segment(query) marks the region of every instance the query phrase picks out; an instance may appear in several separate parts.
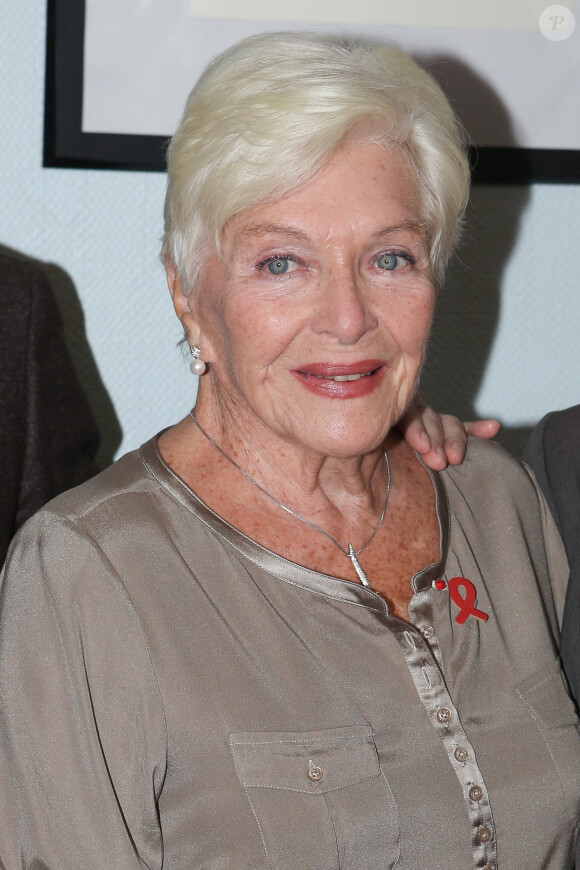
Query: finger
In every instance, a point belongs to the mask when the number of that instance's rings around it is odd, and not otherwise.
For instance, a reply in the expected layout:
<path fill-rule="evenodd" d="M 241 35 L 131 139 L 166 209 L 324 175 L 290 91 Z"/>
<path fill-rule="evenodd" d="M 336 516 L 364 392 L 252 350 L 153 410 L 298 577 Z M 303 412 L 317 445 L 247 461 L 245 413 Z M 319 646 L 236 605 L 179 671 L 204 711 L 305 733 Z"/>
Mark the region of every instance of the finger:
<path fill-rule="evenodd" d="M 465 428 L 468 434 L 476 436 L 481 438 L 488 439 L 494 438 L 497 434 L 500 428 L 500 422 L 494 419 L 483 420 L 470 422 L 465 423 Z"/>
<path fill-rule="evenodd" d="M 430 468 L 434 470 L 442 470 L 447 467 L 449 459 L 447 447 L 448 431 L 454 419 L 445 415 L 441 415 L 426 405 L 421 415 L 421 421 L 424 427 L 430 442 L 430 449 L 422 453 L 421 457 L 424 463 Z"/>
<path fill-rule="evenodd" d="M 426 466 L 434 470 L 442 470 L 448 465 L 448 459 L 445 450 L 445 433 L 441 416 L 429 407 L 425 407 L 417 418 L 410 423 L 404 435 L 410 445 L 421 457 Z M 419 432 L 422 436 L 419 441 Z"/>
<path fill-rule="evenodd" d="M 411 407 L 399 422 L 398 427 L 404 436 L 411 448 L 422 455 L 432 449 L 432 443 L 424 424 L 422 413 L 416 413 L 415 409 Z"/>
<path fill-rule="evenodd" d="M 459 465 L 463 461 L 467 447 L 467 435 L 488 439 L 495 437 L 500 427 L 499 421 L 491 419 L 461 423 L 455 416 L 443 422 L 446 434 L 445 447 L 446 456 L 450 464 Z"/>
<path fill-rule="evenodd" d="M 490 439 L 496 436 L 501 424 L 497 420 L 489 419 L 464 423 L 454 416 L 444 414 L 440 416 L 441 426 L 444 433 L 444 439 L 443 446 L 446 458 L 450 465 L 459 465 L 463 461 L 467 447 L 467 436 L 471 435 L 482 438 Z"/>
<path fill-rule="evenodd" d="M 425 464 L 433 470 L 442 470 L 448 465 L 448 456 L 446 452 L 446 442 L 454 461 L 460 462 L 463 457 L 464 443 L 467 437 L 459 420 L 449 415 L 440 415 L 426 404 L 418 393 L 407 412 L 400 422 L 399 428 L 412 449 L 419 453 Z M 458 440 L 458 446 L 454 443 Z"/>
<path fill-rule="evenodd" d="M 421 454 L 431 449 L 431 442 L 424 425 L 422 417 L 426 409 L 426 405 L 419 393 L 416 393 L 413 398 L 406 412 L 397 424 L 397 428 L 404 435 L 405 439 L 413 449 Z"/>
<path fill-rule="evenodd" d="M 461 464 L 464 458 L 467 444 L 467 432 L 464 423 L 455 416 L 445 414 L 441 416 L 441 423 L 444 434 L 444 439 L 443 446 L 448 464 L 457 465 Z"/>

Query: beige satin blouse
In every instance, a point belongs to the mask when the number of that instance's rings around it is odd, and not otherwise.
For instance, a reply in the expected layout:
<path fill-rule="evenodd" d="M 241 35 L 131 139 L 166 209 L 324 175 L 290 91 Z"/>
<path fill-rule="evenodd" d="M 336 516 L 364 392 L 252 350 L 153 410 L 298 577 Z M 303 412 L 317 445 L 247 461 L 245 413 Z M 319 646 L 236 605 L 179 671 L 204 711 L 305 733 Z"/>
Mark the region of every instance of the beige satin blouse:
<path fill-rule="evenodd" d="M 572 867 L 572 845 L 580 808 L 580 742 L 577 719 L 558 669 L 556 642 L 567 569 L 559 539 L 528 474 L 496 445 L 473 442 L 465 464 L 434 476 L 441 532 L 441 561 L 414 576 L 408 624 L 389 615 L 385 602 L 369 589 L 301 568 L 258 546 L 214 515 L 163 465 L 153 440 L 90 482 L 54 501 L 26 525 L 14 544 L 2 579 L 0 637 L 0 865 L 6 870 L 348 870 L 464 870 L 487 867 L 508 870 L 561 870 Z M 458 577 L 472 584 L 478 599 L 469 603 L 469 586 L 448 583 Z"/>

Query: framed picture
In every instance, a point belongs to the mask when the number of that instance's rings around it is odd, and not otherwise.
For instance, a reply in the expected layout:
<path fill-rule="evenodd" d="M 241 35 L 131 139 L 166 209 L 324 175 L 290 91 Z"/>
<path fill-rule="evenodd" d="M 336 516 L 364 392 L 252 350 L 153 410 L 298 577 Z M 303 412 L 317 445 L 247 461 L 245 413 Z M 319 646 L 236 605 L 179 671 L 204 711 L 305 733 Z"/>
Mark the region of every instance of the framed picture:
<path fill-rule="evenodd" d="M 468 4 L 461 0 L 406 0 L 359 0 L 355 3 L 339 3 L 334 0 L 293 0 L 292 4 L 263 0 L 144 0 L 48 0 L 44 166 L 163 170 L 166 145 L 178 122 L 189 90 L 209 60 L 227 46 L 254 32 L 292 28 L 319 30 L 392 42 L 408 52 L 440 82 L 470 135 L 475 181 L 497 183 L 580 182 L 580 87 L 573 83 L 580 82 L 580 22 L 576 31 L 572 8 L 557 5 L 545 7 L 546 0 L 497 0 Z"/>

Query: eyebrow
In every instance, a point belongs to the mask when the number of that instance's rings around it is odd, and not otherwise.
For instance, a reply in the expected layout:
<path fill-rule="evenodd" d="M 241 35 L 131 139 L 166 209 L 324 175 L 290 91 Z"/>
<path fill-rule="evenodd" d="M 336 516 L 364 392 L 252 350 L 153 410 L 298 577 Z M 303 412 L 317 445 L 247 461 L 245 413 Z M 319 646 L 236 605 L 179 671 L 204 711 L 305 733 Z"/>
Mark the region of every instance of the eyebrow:
<path fill-rule="evenodd" d="M 290 236 L 305 242 L 309 241 L 309 236 L 300 230 L 292 226 L 273 224 L 255 224 L 237 231 L 234 236 L 234 244 L 242 239 L 249 236 L 280 235 L 285 235 Z M 394 233 L 403 231 L 412 232 L 417 234 L 424 238 L 426 233 L 426 229 L 424 224 L 416 221 L 410 221 L 401 224 L 384 227 L 372 234 L 372 238 L 379 240 L 384 237 Z"/>
<path fill-rule="evenodd" d="M 397 232 L 411 232 L 420 235 L 424 240 L 426 236 L 426 229 L 425 224 L 417 221 L 410 221 L 402 224 L 385 227 L 373 234 L 372 238 L 379 240 L 386 236 L 390 235 Z"/>
<path fill-rule="evenodd" d="M 256 224 L 248 227 L 245 227 L 234 234 L 234 242 L 236 243 L 241 239 L 248 236 L 258 236 L 278 234 L 279 235 L 286 235 L 294 237 L 301 241 L 308 241 L 308 236 L 303 232 L 293 227 L 284 225 L 270 224 Z"/>

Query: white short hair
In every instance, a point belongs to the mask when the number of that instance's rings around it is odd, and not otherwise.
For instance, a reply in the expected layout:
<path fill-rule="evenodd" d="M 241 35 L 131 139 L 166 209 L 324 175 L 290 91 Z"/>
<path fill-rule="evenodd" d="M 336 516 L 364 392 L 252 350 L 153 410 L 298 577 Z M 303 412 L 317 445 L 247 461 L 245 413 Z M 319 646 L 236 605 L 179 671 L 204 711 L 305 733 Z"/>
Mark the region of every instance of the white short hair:
<path fill-rule="evenodd" d="M 163 254 L 177 269 L 186 293 L 193 289 L 205 254 L 213 244 L 219 252 L 221 233 L 228 220 L 253 206 L 273 201 L 305 185 L 330 158 L 349 134 L 387 147 L 399 149 L 409 162 L 418 183 L 434 278 L 441 283 L 446 264 L 456 244 L 469 190 L 469 171 L 464 133 L 439 85 L 407 55 L 394 47 L 301 32 L 280 32 L 255 35 L 228 49 L 210 63 L 189 96 L 181 122 L 169 146 Z"/>

